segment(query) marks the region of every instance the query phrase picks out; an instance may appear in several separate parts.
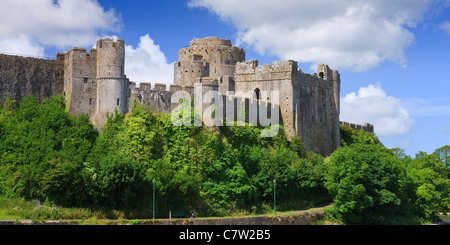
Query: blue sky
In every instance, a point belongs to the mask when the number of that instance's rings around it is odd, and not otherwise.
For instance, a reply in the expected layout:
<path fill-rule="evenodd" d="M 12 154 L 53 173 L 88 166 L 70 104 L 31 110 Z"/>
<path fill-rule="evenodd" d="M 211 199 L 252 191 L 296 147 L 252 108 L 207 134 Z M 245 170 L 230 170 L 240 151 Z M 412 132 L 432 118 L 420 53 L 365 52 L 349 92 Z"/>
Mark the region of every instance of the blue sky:
<path fill-rule="evenodd" d="M 157 82 L 172 83 L 173 69 L 172 63 L 177 61 L 178 49 L 187 46 L 190 39 L 210 36 L 231 39 L 232 43 L 246 49 L 246 59 L 256 59 L 263 64 L 282 59 L 292 59 L 299 62 L 299 67 L 306 73 L 313 73 L 316 63 L 327 63 L 333 69 L 338 69 L 341 75 L 341 120 L 359 123 L 368 122 L 374 124 L 376 134 L 386 147 L 400 147 L 413 157 L 419 151 L 432 152 L 437 148 L 450 143 L 450 46 L 450 2 L 442 0 L 370 0 L 364 1 L 348 0 L 344 1 L 268 0 L 172 0 L 168 1 L 120 0 L 1 0 L 0 19 L 0 52 L 36 56 L 54 57 L 55 52 L 63 52 L 74 46 L 92 48 L 99 37 L 114 36 L 125 39 L 127 47 L 126 72 L 130 79 L 139 82 Z"/>

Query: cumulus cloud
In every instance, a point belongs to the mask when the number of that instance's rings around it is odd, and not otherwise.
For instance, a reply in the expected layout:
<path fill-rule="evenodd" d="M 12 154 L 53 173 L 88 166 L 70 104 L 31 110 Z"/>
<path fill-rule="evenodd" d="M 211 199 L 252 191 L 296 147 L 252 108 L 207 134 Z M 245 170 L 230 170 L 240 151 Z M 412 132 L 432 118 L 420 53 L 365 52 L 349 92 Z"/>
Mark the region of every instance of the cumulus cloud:
<path fill-rule="evenodd" d="M 39 43 L 33 42 L 27 35 L 21 34 L 11 38 L 7 37 L 0 38 L 0 52 L 13 55 L 19 54 L 23 56 L 27 56 L 42 57 L 44 56 L 44 49 Z"/>
<path fill-rule="evenodd" d="M 382 136 L 388 136 L 403 135 L 409 133 L 413 126 L 413 121 L 408 111 L 403 105 L 402 100 L 391 96 L 388 96 L 379 83 L 360 88 L 357 93 L 353 92 L 346 95 L 341 100 L 340 120 L 360 124 L 368 122 L 374 125 L 375 134 Z"/>
<path fill-rule="evenodd" d="M 125 56 L 125 72 L 130 81 L 141 82 L 162 83 L 171 84 L 173 80 L 173 63 L 168 63 L 165 55 L 160 49 L 159 45 L 155 44 L 148 34 L 140 37 L 140 41 L 137 47 L 135 48 L 130 45 L 126 45 Z"/>
<path fill-rule="evenodd" d="M 420 22 L 429 9 L 437 4 L 438 0 L 369 0 L 365 1 L 351 0 L 340 1 L 320 0 L 315 1 L 303 0 L 249 0 L 245 1 L 233 0 L 190 0 L 189 7 L 203 7 L 216 14 L 223 20 L 232 24 L 238 29 L 237 40 L 238 44 L 247 44 L 262 54 L 275 55 L 283 59 L 292 59 L 303 62 L 326 63 L 332 67 L 340 69 L 345 68 L 362 71 L 376 66 L 384 60 L 389 60 L 405 66 L 407 61 L 405 51 L 414 41 L 414 34 L 407 28 L 413 28 Z"/>
<path fill-rule="evenodd" d="M 31 1 L 25 0 L 2 0 L 0 11 L 0 51 L 11 52 L 22 54 L 42 55 L 44 47 L 53 46 L 60 48 L 75 46 L 85 46 L 94 43 L 101 32 L 115 31 L 120 29 L 121 20 L 112 9 L 107 11 L 95 0 L 35 0 Z"/>

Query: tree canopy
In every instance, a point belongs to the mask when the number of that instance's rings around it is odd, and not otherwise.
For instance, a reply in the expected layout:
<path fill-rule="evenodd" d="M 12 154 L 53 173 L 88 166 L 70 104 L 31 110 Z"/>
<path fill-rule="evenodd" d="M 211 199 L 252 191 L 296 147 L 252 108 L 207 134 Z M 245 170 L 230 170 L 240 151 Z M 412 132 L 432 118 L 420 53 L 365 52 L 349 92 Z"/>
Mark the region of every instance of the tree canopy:
<path fill-rule="evenodd" d="M 334 203 L 332 214 L 343 222 L 351 224 L 372 224 L 389 223 L 392 217 L 412 215 L 426 219 L 433 219 L 437 212 L 446 212 L 450 204 L 449 161 L 450 146 L 443 146 L 431 154 L 420 152 L 413 158 L 405 155 L 402 149 L 386 149 L 374 134 L 341 126 L 341 147 L 328 157 L 305 151 L 300 137 L 287 138 L 282 125 L 276 137 L 261 137 L 261 127 L 245 126 L 223 126 L 215 128 L 188 126 L 182 123 L 174 125 L 170 115 L 152 113 L 134 102 L 131 112 L 125 115 L 116 112 L 107 115 L 108 120 L 101 132 L 95 131 L 87 115 L 71 115 L 66 112 L 63 96 L 48 98 L 40 105 L 35 97 L 26 97 L 19 104 L 8 98 L 0 109 L 0 196 L 44 200 L 48 203 L 70 207 L 80 207 L 134 209 L 149 209 L 153 200 L 152 191 L 153 185 L 152 180 L 156 179 L 156 213 L 164 218 L 168 211 L 183 212 L 194 209 L 199 216 L 219 216 L 241 211 L 256 213 L 261 213 L 273 208 L 273 179 L 277 180 L 277 210 L 301 209 L 330 203 Z"/>

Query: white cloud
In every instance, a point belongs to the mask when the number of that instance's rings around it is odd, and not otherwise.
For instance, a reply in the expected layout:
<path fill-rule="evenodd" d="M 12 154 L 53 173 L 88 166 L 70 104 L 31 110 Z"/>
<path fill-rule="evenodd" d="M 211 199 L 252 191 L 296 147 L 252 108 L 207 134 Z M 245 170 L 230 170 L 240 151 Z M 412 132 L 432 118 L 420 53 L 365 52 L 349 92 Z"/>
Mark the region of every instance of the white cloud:
<path fill-rule="evenodd" d="M 405 51 L 414 41 L 414 34 L 407 28 L 414 28 L 422 19 L 429 9 L 440 2 L 436 0 L 369 0 L 365 1 L 351 0 L 340 1 L 330 0 L 319 0 L 315 1 L 303 0 L 249 0 L 245 1 L 235 0 L 190 0 L 189 7 L 203 7 L 216 14 L 225 21 L 229 22 L 238 28 L 238 44 L 248 44 L 262 54 L 275 55 L 283 59 L 292 59 L 303 62 L 326 63 L 335 69 L 349 68 L 355 70 L 365 70 L 376 66 L 381 62 L 385 60 L 396 62 L 403 66 L 406 65 Z"/>
<path fill-rule="evenodd" d="M 41 54 L 44 47 L 53 46 L 60 48 L 89 45 L 95 42 L 100 32 L 114 31 L 120 29 L 121 19 L 115 14 L 114 10 L 105 11 L 96 0 L 35 0 L 31 1 L 27 0 L 2 0 L 0 11 L 0 43 L 3 44 L 0 48 L 0 52 L 5 51 L 12 50 L 16 53 L 36 55 L 34 54 Z"/>
<path fill-rule="evenodd" d="M 164 54 L 160 49 L 159 45 L 156 45 L 148 34 L 140 37 L 140 41 L 137 48 L 127 45 L 125 52 L 125 72 L 130 81 L 141 82 L 162 83 L 168 84 L 173 83 L 173 63 L 167 63 L 167 59 Z"/>
<path fill-rule="evenodd" d="M 439 26 L 438 25 L 439 29 L 443 30 L 446 34 L 450 35 L 450 22 L 448 21 L 444 21 L 446 22 L 442 22 Z"/>
<path fill-rule="evenodd" d="M 409 133 L 413 126 L 413 121 L 408 111 L 403 105 L 400 99 L 387 95 L 378 82 L 377 84 L 366 87 L 361 87 L 357 93 L 353 92 L 346 95 L 341 100 L 340 120 L 353 123 L 362 124 L 366 122 L 373 124 L 376 135 L 385 136 L 403 135 Z"/>
<path fill-rule="evenodd" d="M 44 57 L 44 48 L 39 44 L 35 42 L 30 38 L 23 34 L 21 34 L 14 38 L 7 38 L 9 37 L 0 38 L 0 52 L 13 55 L 19 54 L 23 56 Z"/>

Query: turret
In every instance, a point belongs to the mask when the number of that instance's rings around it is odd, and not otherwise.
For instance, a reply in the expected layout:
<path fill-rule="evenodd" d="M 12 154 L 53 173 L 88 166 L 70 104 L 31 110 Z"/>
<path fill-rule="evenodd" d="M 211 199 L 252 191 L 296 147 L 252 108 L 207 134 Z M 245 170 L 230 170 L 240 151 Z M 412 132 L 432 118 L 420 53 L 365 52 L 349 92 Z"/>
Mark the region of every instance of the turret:
<path fill-rule="evenodd" d="M 231 45 L 231 41 L 227 39 L 222 39 L 215 37 L 209 37 L 205 38 L 191 40 L 188 47 L 180 49 L 178 55 L 179 61 L 174 64 L 174 84 L 181 86 L 192 86 L 198 78 L 209 77 L 213 80 L 220 80 L 221 77 L 226 76 L 233 78 L 236 63 L 245 61 L 245 50 Z"/>
<path fill-rule="evenodd" d="M 105 38 L 97 41 L 96 51 L 97 50 L 97 72 L 96 76 L 97 80 L 97 95 L 96 108 L 97 108 L 93 122 L 96 128 L 102 128 L 106 121 L 106 112 L 114 113 L 115 109 L 120 113 L 124 114 L 128 111 L 127 96 L 127 86 L 124 74 L 125 52 L 125 47 L 124 40 L 120 39 L 114 40 L 110 38 Z"/>
<path fill-rule="evenodd" d="M 339 72 L 337 70 L 333 70 L 332 73 L 333 86 L 334 94 L 336 109 L 338 116 L 340 113 L 340 82 L 341 84 L 340 76 Z"/>
<path fill-rule="evenodd" d="M 338 71 L 336 70 L 332 70 L 327 66 L 329 65 L 322 64 L 318 64 L 317 69 L 317 76 L 325 80 L 332 81 L 333 83 L 333 90 L 334 94 L 333 94 L 335 106 L 336 106 L 336 111 L 339 116 L 340 106 L 340 75 Z"/>

